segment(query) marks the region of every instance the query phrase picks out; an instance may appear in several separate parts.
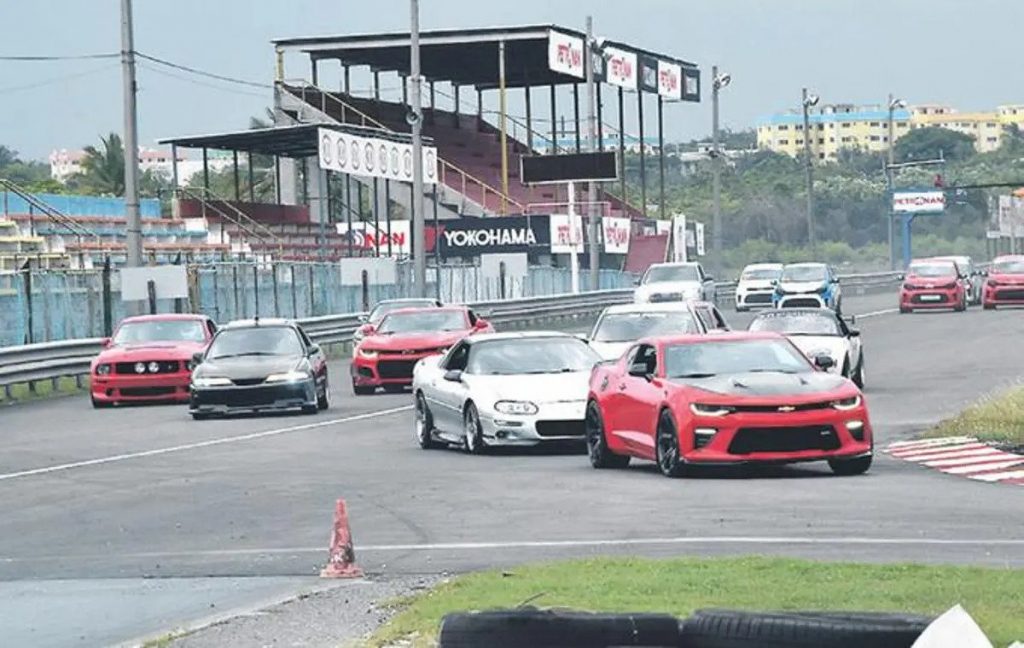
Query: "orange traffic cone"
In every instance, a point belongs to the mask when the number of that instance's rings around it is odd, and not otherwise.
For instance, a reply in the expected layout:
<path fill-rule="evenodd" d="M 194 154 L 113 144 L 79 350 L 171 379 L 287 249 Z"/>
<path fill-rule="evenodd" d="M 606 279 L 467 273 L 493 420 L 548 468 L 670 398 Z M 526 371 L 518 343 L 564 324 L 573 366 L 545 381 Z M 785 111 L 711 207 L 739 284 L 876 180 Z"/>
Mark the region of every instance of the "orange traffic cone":
<path fill-rule="evenodd" d="M 348 522 L 346 504 L 343 499 L 338 499 L 336 503 L 334 526 L 330 543 L 328 564 L 320 573 L 321 578 L 360 578 L 364 575 L 362 570 L 355 565 L 355 558 L 353 544 Z"/>

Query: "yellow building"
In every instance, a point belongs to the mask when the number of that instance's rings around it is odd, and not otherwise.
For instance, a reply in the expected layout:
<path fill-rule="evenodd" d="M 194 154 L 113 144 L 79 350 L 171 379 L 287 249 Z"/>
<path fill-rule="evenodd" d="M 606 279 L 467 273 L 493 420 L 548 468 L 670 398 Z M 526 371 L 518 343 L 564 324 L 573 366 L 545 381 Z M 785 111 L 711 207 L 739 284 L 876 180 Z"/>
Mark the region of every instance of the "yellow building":
<path fill-rule="evenodd" d="M 833 160 L 841 148 L 856 148 L 876 152 L 888 150 L 888 110 L 875 106 L 831 105 L 809 114 L 812 154 L 822 160 Z M 913 128 L 942 127 L 971 136 L 979 153 L 993 151 L 1000 146 L 1004 127 L 1014 124 L 1024 129 L 1024 105 L 1011 105 L 999 106 L 996 111 L 961 113 L 950 107 L 939 105 L 920 105 L 894 111 L 894 135 L 897 140 Z M 758 148 L 796 156 L 804 154 L 803 115 L 799 110 L 770 116 L 760 120 L 757 129 Z"/>

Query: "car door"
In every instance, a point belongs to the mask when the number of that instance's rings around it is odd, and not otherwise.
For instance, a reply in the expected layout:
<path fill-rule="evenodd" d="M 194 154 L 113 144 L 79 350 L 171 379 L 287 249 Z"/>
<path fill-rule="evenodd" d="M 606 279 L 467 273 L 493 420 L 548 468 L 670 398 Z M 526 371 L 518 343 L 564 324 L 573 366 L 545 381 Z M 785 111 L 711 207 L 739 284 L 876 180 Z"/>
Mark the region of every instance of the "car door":
<path fill-rule="evenodd" d="M 311 366 L 316 384 L 319 389 L 324 386 L 328 379 L 328 375 L 326 356 L 320 347 L 314 343 L 300 326 L 295 327 L 301 339 Z"/>
<path fill-rule="evenodd" d="M 633 356 L 631 364 L 625 367 L 626 371 L 622 374 L 618 388 L 621 396 L 616 433 L 633 453 L 641 457 L 653 459 L 654 454 L 657 409 L 661 394 L 660 388 L 654 385 L 654 378 L 657 374 L 657 348 L 650 344 L 639 344 Z M 629 375 L 629 366 L 643 364 L 646 368 L 646 377 Z"/>
<path fill-rule="evenodd" d="M 434 419 L 434 425 L 438 430 L 451 434 L 458 434 L 462 429 L 462 407 L 467 389 L 465 381 L 449 381 L 444 376 L 449 371 L 465 371 L 468 363 L 471 345 L 464 341 L 457 344 L 439 363 L 437 371 L 431 373 L 430 379 L 424 387 L 424 395 Z"/>
<path fill-rule="evenodd" d="M 851 372 L 855 371 L 860 366 L 862 350 L 862 342 L 859 335 L 851 335 L 851 328 L 843 318 L 837 317 L 841 334 L 847 341 L 850 349 L 850 368 Z"/>

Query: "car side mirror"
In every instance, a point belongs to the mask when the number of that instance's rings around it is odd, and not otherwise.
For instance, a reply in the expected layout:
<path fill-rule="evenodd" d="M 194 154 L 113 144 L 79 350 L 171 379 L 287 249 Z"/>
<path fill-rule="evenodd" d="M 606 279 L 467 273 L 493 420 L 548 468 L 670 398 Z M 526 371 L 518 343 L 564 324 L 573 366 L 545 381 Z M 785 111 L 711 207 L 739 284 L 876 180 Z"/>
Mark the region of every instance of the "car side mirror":
<path fill-rule="evenodd" d="M 110 347 L 112 343 L 112 339 L 109 337 L 105 337 L 100 340 L 100 344 L 101 348 L 106 349 Z"/>
<path fill-rule="evenodd" d="M 899 281 L 904 281 L 906 278 L 905 274 L 899 274 L 898 273 L 897 278 Z"/>
<path fill-rule="evenodd" d="M 317 344 L 313 343 L 308 350 L 308 355 L 311 356 L 319 354 L 321 351 L 321 347 Z"/>
<path fill-rule="evenodd" d="M 376 329 L 372 324 L 367 323 L 360 327 L 359 330 L 362 335 L 366 336 L 370 335 L 374 333 Z"/>
<path fill-rule="evenodd" d="M 849 336 L 852 337 L 860 337 L 861 333 L 859 329 L 849 329 Z"/>
<path fill-rule="evenodd" d="M 772 279 L 771 281 L 771 285 L 774 286 L 778 286 L 780 282 L 778 279 Z"/>
<path fill-rule="evenodd" d="M 628 372 L 630 376 L 643 378 L 647 379 L 649 376 L 647 369 L 647 365 L 644 363 L 635 363 L 630 366 Z"/>
<path fill-rule="evenodd" d="M 203 362 L 205 354 L 202 352 L 197 352 L 192 355 L 191 361 L 193 366 L 197 366 Z"/>
<path fill-rule="evenodd" d="M 714 277 L 709 275 L 706 275 L 705 278 L 705 282 L 712 282 L 714 281 Z"/>
<path fill-rule="evenodd" d="M 478 318 L 474 326 L 475 330 L 482 330 L 487 329 L 490 325 L 488 321 L 481 318 Z"/>
<path fill-rule="evenodd" d="M 819 355 L 814 358 L 814 365 L 822 371 L 826 371 L 830 369 L 836 365 L 835 360 L 831 356 L 823 355 Z"/>
<path fill-rule="evenodd" d="M 835 277 L 832 281 L 836 284 L 840 284 L 841 282 L 840 278 L 839 277 Z"/>
<path fill-rule="evenodd" d="M 462 378 L 463 372 L 460 370 L 456 370 L 447 370 L 444 374 L 443 378 L 447 381 L 452 382 L 462 382 Z"/>

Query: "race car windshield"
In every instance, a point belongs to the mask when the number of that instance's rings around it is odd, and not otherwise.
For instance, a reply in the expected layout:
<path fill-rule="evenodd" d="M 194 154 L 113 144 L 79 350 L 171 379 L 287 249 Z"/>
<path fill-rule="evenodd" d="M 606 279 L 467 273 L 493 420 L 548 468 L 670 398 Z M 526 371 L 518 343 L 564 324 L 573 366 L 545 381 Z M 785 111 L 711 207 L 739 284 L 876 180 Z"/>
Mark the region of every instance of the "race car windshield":
<path fill-rule="evenodd" d="M 208 352 L 208 358 L 215 360 L 219 358 L 251 356 L 303 356 L 303 346 L 297 333 L 289 327 L 258 327 L 223 330 L 214 340 Z"/>
<path fill-rule="evenodd" d="M 1024 274 L 1024 259 L 1012 259 L 1008 260 L 995 261 L 992 266 L 992 272 L 999 274 Z"/>
<path fill-rule="evenodd" d="M 474 346 L 471 352 L 466 372 L 471 374 L 492 375 L 551 374 L 581 372 L 589 372 L 601 358 L 586 343 L 574 338 L 526 338 L 522 339 L 482 342 Z"/>
<path fill-rule="evenodd" d="M 741 281 L 764 280 L 774 280 L 779 278 L 781 271 L 777 269 L 765 269 L 750 269 L 743 272 L 741 276 Z"/>
<path fill-rule="evenodd" d="M 749 327 L 749 331 L 760 332 L 775 332 L 790 335 L 802 335 L 837 336 L 841 334 L 838 324 L 834 317 L 825 314 L 809 313 L 796 313 L 781 311 L 762 314 L 755 318 Z"/>
<path fill-rule="evenodd" d="M 126 322 L 120 326 L 112 341 L 116 345 L 125 345 L 158 342 L 203 342 L 205 338 L 204 326 L 201 321 L 187 320 L 182 321 L 166 320 L 164 321 Z"/>
<path fill-rule="evenodd" d="M 956 275 L 956 267 L 953 262 L 921 262 L 911 264 L 908 271 L 909 274 L 919 277 L 947 277 Z"/>
<path fill-rule="evenodd" d="M 699 281 L 700 279 L 696 266 L 688 265 L 681 266 L 654 266 L 650 268 L 643 283 L 668 282 Z"/>
<path fill-rule="evenodd" d="M 464 311 L 439 310 L 437 311 L 427 311 L 403 313 L 399 312 L 388 315 L 384 318 L 377 332 L 383 334 L 409 333 L 464 330 L 468 328 Z"/>
<path fill-rule="evenodd" d="M 789 343 L 781 340 L 745 340 L 725 342 L 721 341 L 673 345 L 666 348 L 664 354 L 666 375 L 670 378 L 697 378 L 756 372 L 802 373 L 812 371 L 809 361 Z"/>
<path fill-rule="evenodd" d="M 598 342 L 628 342 L 651 336 L 698 333 L 697 325 L 689 312 L 634 312 L 630 313 L 610 313 L 601 318 L 592 339 Z"/>
<path fill-rule="evenodd" d="M 368 320 L 372 322 L 378 322 L 383 319 L 386 315 L 399 310 L 409 308 L 428 308 L 437 305 L 433 300 L 405 300 L 378 304 L 369 314 Z"/>
<path fill-rule="evenodd" d="M 781 280 L 791 282 L 819 282 L 824 281 L 826 277 L 826 273 L 824 268 L 820 266 L 791 266 L 784 268 L 782 273 Z"/>

